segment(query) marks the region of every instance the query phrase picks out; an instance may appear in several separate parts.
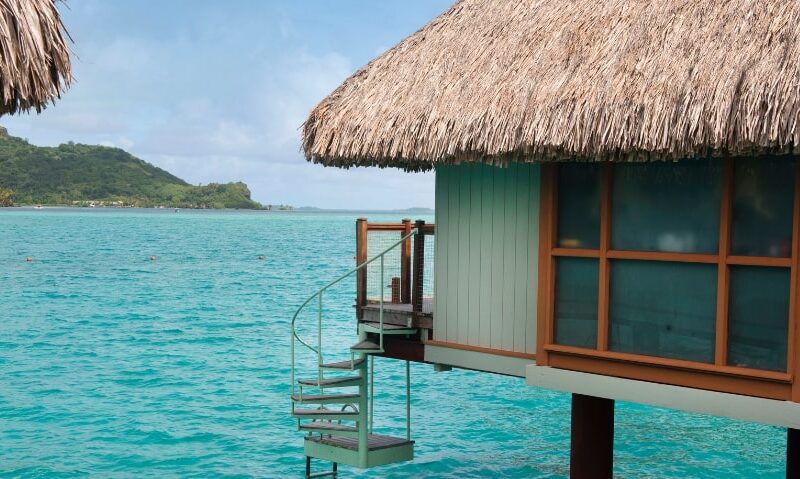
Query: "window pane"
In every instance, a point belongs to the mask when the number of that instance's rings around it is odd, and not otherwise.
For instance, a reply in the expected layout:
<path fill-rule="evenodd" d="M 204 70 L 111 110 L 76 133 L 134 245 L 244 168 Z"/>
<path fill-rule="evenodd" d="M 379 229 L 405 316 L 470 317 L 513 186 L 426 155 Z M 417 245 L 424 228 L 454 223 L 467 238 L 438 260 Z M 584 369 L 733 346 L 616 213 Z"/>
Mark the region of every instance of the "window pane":
<path fill-rule="evenodd" d="M 786 371 L 790 270 L 785 268 L 751 267 L 732 267 L 730 277 L 728 365 L 780 371 Z"/>
<path fill-rule="evenodd" d="M 719 218 L 722 170 L 721 162 L 717 160 L 689 160 L 678 162 L 663 162 L 619 164 L 614 167 L 612 206 L 612 249 L 623 250 L 710 253 L 717 253 L 719 242 Z"/>
<path fill-rule="evenodd" d="M 598 259 L 561 257 L 557 259 L 555 289 L 555 342 L 559 344 L 596 349 L 597 327 L 598 290 Z"/>
<path fill-rule="evenodd" d="M 558 246 L 568 248 L 586 248 L 595 249 L 599 248 L 600 226 L 600 190 L 602 166 L 594 163 L 566 163 L 559 166 L 558 193 Z"/>
<path fill-rule="evenodd" d="M 772 157 L 736 159 L 734 165 L 734 194 L 731 253 L 737 255 L 785 257 L 791 256 L 793 202 L 795 177 L 795 162 L 792 158 Z"/>
<path fill-rule="evenodd" d="M 609 348 L 615 351 L 704 362 L 713 362 L 715 341 L 716 290 L 717 265 L 646 261 L 615 261 L 611 263 L 610 324 Z"/>

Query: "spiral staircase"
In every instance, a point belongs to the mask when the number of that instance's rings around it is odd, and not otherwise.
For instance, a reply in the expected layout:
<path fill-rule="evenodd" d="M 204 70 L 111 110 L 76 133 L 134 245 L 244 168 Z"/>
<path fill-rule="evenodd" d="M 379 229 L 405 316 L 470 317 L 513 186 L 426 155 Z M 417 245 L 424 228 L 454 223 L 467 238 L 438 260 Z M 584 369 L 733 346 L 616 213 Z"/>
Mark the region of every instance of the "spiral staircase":
<path fill-rule="evenodd" d="M 297 311 L 291 321 L 291 415 L 297 420 L 298 430 L 304 434 L 304 452 L 306 460 L 305 477 L 337 477 L 339 463 L 359 468 L 369 468 L 413 459 L 414 445 L 410 431 L 410 364 L 406 361 L 405 393 L 406 403 L 406 424 L 404 437 L 373 434 L 374 388 L 374 357 L 384 354 L 384 335 L 414 335 L 419 331 L 413 327 L 384 324 L 384 307 L 382 295 L 379 302 L 379 322 L 361 322 L 358 326 L 358 342 L 342 352 L 338 362 L 325 362 L 323 351 L 324 342 L 323 297 L 326 290 L 373 262 L 380 262 L 381 280 L 383 285 L 385 255 L 417 232 L 413 231 L 386 250 L 356 267 L 319 290 L 306 300 Z M 300 313 L 315 300 L 317 304 L 316 344 L 311 344 L 300 337 L 297 324 Z M 299 369 L 297 345 L 301 345 L 301 352 L 314 355 L 312 363 L 316 362 L 316 370 L 312 367 L 308 377 L 296 380 L 296 373 Z M 312 472 L 312 459 L 332 462 L 332 469 L 320 472 Z"/>

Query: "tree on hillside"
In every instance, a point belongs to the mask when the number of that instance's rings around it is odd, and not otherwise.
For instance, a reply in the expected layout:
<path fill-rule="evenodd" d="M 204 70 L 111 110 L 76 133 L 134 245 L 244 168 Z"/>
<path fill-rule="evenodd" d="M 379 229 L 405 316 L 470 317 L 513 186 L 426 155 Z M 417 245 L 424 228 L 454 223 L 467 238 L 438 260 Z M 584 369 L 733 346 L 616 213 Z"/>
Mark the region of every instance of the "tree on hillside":
<path fill-rule="evenodd" d="M 0 207 L 9 207 L 14 205 L 14 201 L 15 191 L 9 188 L 0 188 Z"/>

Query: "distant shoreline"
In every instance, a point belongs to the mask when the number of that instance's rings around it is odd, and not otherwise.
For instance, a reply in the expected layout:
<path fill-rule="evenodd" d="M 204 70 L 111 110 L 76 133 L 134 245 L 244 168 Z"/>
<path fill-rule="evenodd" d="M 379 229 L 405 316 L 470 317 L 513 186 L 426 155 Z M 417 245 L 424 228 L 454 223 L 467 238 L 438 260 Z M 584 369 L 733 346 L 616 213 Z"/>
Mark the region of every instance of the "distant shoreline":
<path fill-rule="evenodd" d="M 386 214 L 409 215 L 433 215 L 436 210 L 378 210 L 356 209 L 339 209 L 297 208 L 292 210 L 231 208 L 189 208 L 167 207 L 130 207 L 108 206 L 97 206 L 93 207 L 85 206 L 53 205 L 16 205 L 5 207 L 0 207 L 0 214 L 4 211 L 40 211 L 44 210 L 57 211 L 135 211 L 147 211 L 168 213 L 181 212 L 201 212 L 205 213 L 220 212 L 238 212 L 275 214 L 286 213 L 315 214 Z"/>

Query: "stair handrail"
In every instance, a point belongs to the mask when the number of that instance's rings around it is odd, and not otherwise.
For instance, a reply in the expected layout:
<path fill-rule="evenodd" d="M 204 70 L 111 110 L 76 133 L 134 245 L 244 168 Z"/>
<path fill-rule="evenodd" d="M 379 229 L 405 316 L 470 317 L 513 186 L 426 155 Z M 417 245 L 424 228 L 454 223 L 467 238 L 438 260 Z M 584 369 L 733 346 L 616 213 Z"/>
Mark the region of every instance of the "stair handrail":
<path fill-rule="evenodd" d="M 322 295 L 325 291 L 353 274 L 361 269 L 382 258 L 388 253 L 419 232 L 416 228 L 409 233 L 401 237 L 401 239 L 373 257 L 351 269 L 326 285 L 319 289 L 303 302 L 293 315 L 290 325 L 291 329 L 291 369 L 290 373 L 291 381 L 291 393 L 294 397 L 295 389 L 295 341 L 300 343 L 313 352 L 317 354 L 318 359 L 318 385 L 322 378 L 322 368 L 320 367 L 323 363 L 322 346 Z M 296 321 L 299 315 L 306 306 L 312 302 L 316 298 L 318 298 L 317 339 L 317 347 L 312 346 L 303 340 L 298 334 L 296 327 Z M 381 304 L 380 319 L 381 329 L 383 326 L 383 291 L 381 294 Z M 383 341 L 382 332 L 380 340 L 382 346 Z M 383 278 L 380 279 L 382 284 Z"/>

